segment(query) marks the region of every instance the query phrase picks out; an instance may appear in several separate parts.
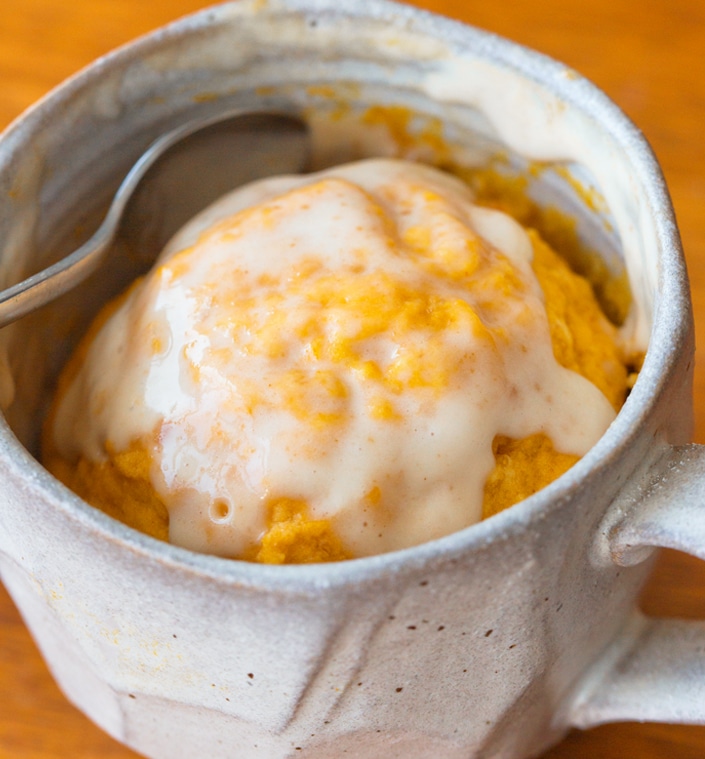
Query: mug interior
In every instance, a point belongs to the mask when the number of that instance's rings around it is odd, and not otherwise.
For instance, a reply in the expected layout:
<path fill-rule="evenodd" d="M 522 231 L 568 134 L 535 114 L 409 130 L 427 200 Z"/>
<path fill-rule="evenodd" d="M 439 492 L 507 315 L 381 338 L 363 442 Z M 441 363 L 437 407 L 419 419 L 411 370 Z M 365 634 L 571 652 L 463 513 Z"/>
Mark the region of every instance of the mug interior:
<path fill-rule="evenodd" d="M 679 253 L 670 208 L 660 174 L 644 140 L 621 113 L 592 85 L 553 61 L 481 31 L 388 2 L 366 2 L 344 9 L 332 2 L 293 0 L 261 7 L 247 2 L 227 4 L 194 15 L 112 54 L 70 80 L 14 124 L 0 142 L 0 183 L 5 201 L 0 207 L 0 284 L 8 286 L 74 250 L 96 230 L 121 179 L 147 145 L 161 133 L 191 118 L 234 108 L 282 108 L 300 113 L 311 123 L 314 142 L 313 169 L 373 155 L 400 155 L 466 171 L 488 170 L 507 184 L 520 179 L 530 200 L 571 220 L 582 250 L 599 251 L 611 281 L 623 281 L 627 271 L 633 307 L 622 328 L 645 350 L 660 287 L 657 260 L 667 246 Z M 118 241 L 102 269 L 70 294 L 0 332 L 0 398 L 12 435 L 34 456 L 38 456 L 42 423 L 59 369 L 97 310 L 146 268 L 139 254 Z"/>

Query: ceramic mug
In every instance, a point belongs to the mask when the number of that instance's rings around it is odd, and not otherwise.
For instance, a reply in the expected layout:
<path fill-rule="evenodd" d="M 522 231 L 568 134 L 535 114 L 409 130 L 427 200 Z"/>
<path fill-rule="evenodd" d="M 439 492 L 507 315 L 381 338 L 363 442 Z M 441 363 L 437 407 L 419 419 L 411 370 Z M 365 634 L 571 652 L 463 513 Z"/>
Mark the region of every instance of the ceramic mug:
<path fill-rule="evenodd" d="M 518 168 L 541 161 L 536 196 L 573 210 L 581 233 L 601 246 L 611 267 L 626 266 L 635 300 L 629 328 L 649 345 L 642 371 L 620 414 L 599 443 L 570 471 L 546 489 L 495 517 L 439 540 L 395 553 L 328 565 L 262 566 L 197 554 L 141 536 L 83 503 L 48 474 L 34 457 L 43 413 L 57 369 L 87 318 L 134 273 L 133 262 L 116 252 L 106 270 L 53 306 L 0 331 L 0 390 L 5 414 L 0 423 L 0 573 L 64 693 L 104 730 L 146 756 L 164 759 L 386 757 L 523 757 L 538 754 L 570 729 L 613 720 L 705 721 L 705 623 L 646 619 L 637 611 L 636 598 L 650 570 L 655 545 L 675 547 L 705 558 L 702 500 L 702 449 L 690 445 L 693 334 L 687 277 L 670 202 L 659 168 L 641 134 L 605 96 L 566 67 L 497 37 L 430 14 L 379 0 L 344 5 L 334 0 L 254 0 L 218 6 L 176 23 L 103 58 L 65 84 L 11 126 L 0 140 L 0 283 L 5 287 L 76 246 L 96 225 L 124 171 L 158 133 L 192 115 L 237 106 L 285 106 L 311 119 L 319 163 L 387 150 L 375 125 L 354 134 L 347 128 L 380 104 L 414 116 L 406 125 L 424 153 L 423 125 L 439 124 L 455 160 L 479 163 L 499 151 Z M 590 210 L 554 166 L 566 167 L 588 187 L 599 190 L 605 205 Z"/>

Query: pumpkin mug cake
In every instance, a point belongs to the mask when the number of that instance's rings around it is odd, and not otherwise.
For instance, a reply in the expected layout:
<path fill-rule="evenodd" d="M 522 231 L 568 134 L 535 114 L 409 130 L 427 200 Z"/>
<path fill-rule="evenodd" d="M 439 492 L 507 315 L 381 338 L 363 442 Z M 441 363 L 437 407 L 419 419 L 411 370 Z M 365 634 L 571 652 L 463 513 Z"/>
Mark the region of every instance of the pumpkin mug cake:
<path fill-rule="evenodd" d="M 618 329 L 604 316 L 587 280 L 576 274 L 538 235 L 501 211 L 479 206 L 466 183 L 438 169 L 404 160 L 367 159 L 306 176 L 267 178 L 232 192 L 190 222 L 170 242 L 152 271 L 101 312 L 64 370 L 45 432 L 44 461 L 51 471 L 86 501 L 143 532 L 197 551 L 267 563 L 305 563 L 361 557 L 408 547 L 456 531 L 511 506 L 559 477 L 601 437 L 625 399 L 628 377 Z"/>

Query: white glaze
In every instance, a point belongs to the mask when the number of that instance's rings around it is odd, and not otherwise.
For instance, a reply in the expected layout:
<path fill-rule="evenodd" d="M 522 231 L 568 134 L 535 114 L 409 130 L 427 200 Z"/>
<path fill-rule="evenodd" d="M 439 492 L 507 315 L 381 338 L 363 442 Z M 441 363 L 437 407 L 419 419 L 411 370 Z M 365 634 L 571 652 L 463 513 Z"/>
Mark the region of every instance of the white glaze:
<path fill-rule="evenodd" d="M 605 397 L 584 378 L 559 366 L 553 356 L 542 293 L 531 268 L 532 246 L 524 230 L 507 215 L 474 206 L 466 185 L 427 166 L 377 158 L 307 176 L 267 179 L 233 192 L 188 224 L 170 243 L 152 275 L 130 295 L 91 347 L 86 364 L 64 397 L 54 426 L 62 454 L 101 459 L 106 439 L 119 451 L 139 439 L 154 447 L 153 481 L 170 512 L 170 540 L 193 549 L 232 557 L 258 539 L 266 524 L 266 504 L 283 497 L 306 501 L 313 517 L 334 519 L 336 530 L 355 555 L 367 555 L 413 545 L 469 525 L 480 519 L 484 481 L 494 465 L 492 442 L 498 433 L 518 438 L 546 431 L 558 450 L 583 456 L 603 433 L 615 415 Z M 502 265 L 510 264 L 524 292 L 490 293 L 491 307 L 481 305 L 489 294 L 455 268 Z M 359 336 L 402 289 L 383 326 Z M 430 311 L 449 307 L 449 325 L 434 328 Z M 430 232 L 430 253 L 418 253 L 413 240 Z"/>

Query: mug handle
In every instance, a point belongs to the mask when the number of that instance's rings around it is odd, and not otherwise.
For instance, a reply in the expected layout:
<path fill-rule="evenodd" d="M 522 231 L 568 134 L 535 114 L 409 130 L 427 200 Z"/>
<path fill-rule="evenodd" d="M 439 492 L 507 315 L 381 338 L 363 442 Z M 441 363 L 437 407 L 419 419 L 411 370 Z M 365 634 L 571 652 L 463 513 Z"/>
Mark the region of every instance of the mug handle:
<path fill-rule="evenodd" d="M 687 724 L 705 724 L 705 622 L 650 618 L 636 611 L 625 629 L 583 681 L 572 703 L 569 721 L 574 727 L 585 728 L 608 722 L 625 721 L 645 721 Z M 648 558 L 657 547 L 673 548 L 705 560 L 705 446 L 692 444 L 667 449 L 664 455 L 643 481 L 638 493 L 628 494 L 629 504 L 621 500 L 613 505 L 601 533 L 611 561 L 620 566 L 632 566 Z"/>

